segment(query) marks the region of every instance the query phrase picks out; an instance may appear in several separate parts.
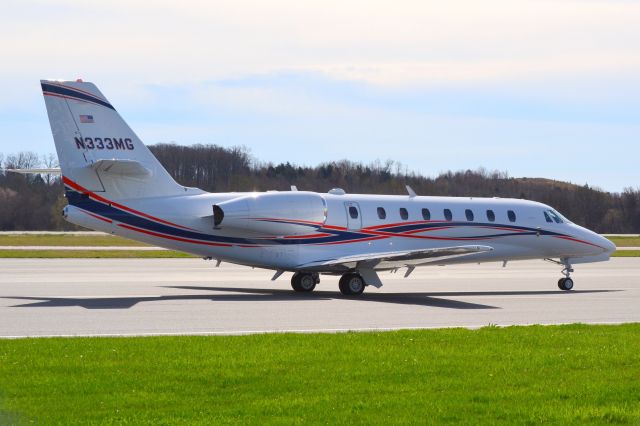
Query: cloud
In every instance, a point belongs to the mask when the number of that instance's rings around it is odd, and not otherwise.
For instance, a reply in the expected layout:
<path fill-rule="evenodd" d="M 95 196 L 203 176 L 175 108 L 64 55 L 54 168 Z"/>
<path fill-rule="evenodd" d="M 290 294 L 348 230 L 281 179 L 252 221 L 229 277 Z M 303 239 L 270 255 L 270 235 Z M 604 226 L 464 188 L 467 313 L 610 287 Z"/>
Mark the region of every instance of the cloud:
<path fill-rule="evenodd" d="M 171 141 L 250 145 L 257 157 L 275 161 L 280 157 L 307 164 L 344 157 L 360 159 L 394 158 L 425 174 L 435 170 L 485 166 L 522 174 L 564 177 L 580 182 L 602 170 L 593 183 L 619 189 L 640 179 L 636 168 L 625 159 L 637 157 L 640 110 L 640 1 L 574 0 L 401 1 L 242 1 L 137 1 L 81 2 L 74 0 L 4 0 L 0 5 L 0 75 L 6 83 L 0 102 L 0 123 L 6 140 L 0 150 L 8 151 L 16 139 L 29 150 L 52 151 L 38 79 L 83 77 L 96 83 L 147 142 Z M 598 166 L 601 151 L 623 157 L 615 171 Z M 533 152 L 540 161 L 530 161 Z"/>

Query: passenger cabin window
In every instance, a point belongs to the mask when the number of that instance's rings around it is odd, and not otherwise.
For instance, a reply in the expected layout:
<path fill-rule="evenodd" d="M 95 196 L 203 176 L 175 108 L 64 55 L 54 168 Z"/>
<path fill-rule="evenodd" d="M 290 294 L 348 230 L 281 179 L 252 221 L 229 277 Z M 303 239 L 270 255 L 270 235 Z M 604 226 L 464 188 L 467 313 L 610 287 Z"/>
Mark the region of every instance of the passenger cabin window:
<path fill-rule="evenodd" d="M 348 210 L 349 212 L 350 217 L 353 219 L 357 219 L 358 217 L 358 210 L 356 207 L 352 206 L 350 206 Z"/>
<path fill-rule="evenodd" d="M 486 214 L 488 221 L 493 222 L 495 222 L 495 215 L 494 211 L 489 209 L 489 210 L 486 211 Z"/>
<path fill-rule="evenodd" d="M 386 219 L 386 212 L 384 208 L 380 207 L 378 207 L 377 210 L 377 212 L 379 219 Z"/>
<path fill-rule="evenodd" d="M 422 211 L 422 215 L 423 219 L 427 221 L 430 220 L 431 216 L 429 209 L 425 208 L 423 208 Z"/>
<path fill-rule="evenodd" d="M 516 215 L 514 211 L 510 210 L 509 210 L 507 214 L 510 222 L 515 222 L 516 220 Z"/>
<path fill-rule="evenodd" d="M 408 218 L 408 212 L 406 208 L 399 208 L 400 216 L 403 220 L 407 220 Z"/>
<path fill-rule="evenodd" d="M 469 221 L 473 221 L 474 219 L 474 215 L 472 210 L 468 209 L 466 209 L 465 212 L 466 219 Z"/>
<path fill-rule="evenodd" d="M 447 221 L 452 221 L 452 213 L 450 209 L 444 209 L 444 216 Z"/>
<path fill-rule="evenodd" d="M 553 221 L 548 213 L 549 212 L 544 211 L 544 215 L 546 222 L 551 223 L 553 223 Z"/>

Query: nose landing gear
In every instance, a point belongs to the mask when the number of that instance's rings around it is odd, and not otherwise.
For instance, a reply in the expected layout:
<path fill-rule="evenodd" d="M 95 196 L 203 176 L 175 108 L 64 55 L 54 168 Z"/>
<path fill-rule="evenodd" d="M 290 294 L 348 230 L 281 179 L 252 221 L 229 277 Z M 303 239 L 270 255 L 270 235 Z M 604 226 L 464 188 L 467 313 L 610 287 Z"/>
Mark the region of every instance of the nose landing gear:
<path fill-rule="evenodd" d="M 564 291 L 568 291 L 573 289 L 574 285 L 574 281 L 570 278 L 570 274 L 575 271 L 570 264 L 569 259 L 565 258 L 561 258 L 560 261 L 548 258 L 543 259 L 545 260 L 563 266 L 562 273 L 565 277 L 558 280 L 558 288 Z"/>
<path fill-rule="evenodd" d="M 570 264 L 565 260 L 563 260 L 562 263 L 564 266 L 562 273 L 566 276 L 558 280 L 558 285 L 559 289 L 566 291 L 572 290 L 574 283 L 570 277 L 570 273 L 574 271 Z"/>

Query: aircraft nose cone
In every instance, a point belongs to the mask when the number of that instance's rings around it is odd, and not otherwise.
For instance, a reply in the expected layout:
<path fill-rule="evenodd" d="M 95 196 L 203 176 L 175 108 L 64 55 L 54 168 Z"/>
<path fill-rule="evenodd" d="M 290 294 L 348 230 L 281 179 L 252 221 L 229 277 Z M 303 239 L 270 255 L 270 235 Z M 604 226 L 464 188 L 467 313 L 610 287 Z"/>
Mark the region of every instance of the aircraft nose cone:
<path fill-rule="evenodd" d="M 602 236 L 600 236 L 601 240 L 601 244 L 600 245 L 605 248 L 606 253 L 612 254 L 612 253 L 616 251 L 617 247 L 616 246 L 613 242 L 606 238 Z"/>

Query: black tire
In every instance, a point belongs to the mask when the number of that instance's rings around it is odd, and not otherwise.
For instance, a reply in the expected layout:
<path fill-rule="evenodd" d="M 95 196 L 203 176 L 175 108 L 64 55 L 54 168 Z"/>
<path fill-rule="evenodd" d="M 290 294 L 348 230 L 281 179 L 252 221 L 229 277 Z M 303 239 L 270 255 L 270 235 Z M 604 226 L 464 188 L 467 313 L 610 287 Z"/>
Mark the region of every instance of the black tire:
<path fill-rule="evenodd" d="M 362 294 L 366 285 L 363 278 L 359 274 L 353 273 L 347 273 L 340 278 L 339 285 L 340 292 L 344 295 L 358 295 Z"/>
<path fill-rule="evenodd" d="M 563 290 L 568 291 L 572 290 L 574 285 L 574 283 L 572 279 L 570 278 L 565 278 L 563 284 Z"/>
<path fill-rule="evenodd" d="M 316 286 L 316 280 L 313 274 L 305 273 L 297 273 L 292 276 L 291 281 L 291 285 L 293 289 L 297 292 L 310 292 L 314 290 Z"/>
<path fill-rule="evenodd" d="M 573 289 L 574 283 L 572 279 L 570 278 L 561 278 L 558 283 L 559 288 L 564 291 L 569 291 Z"/>

